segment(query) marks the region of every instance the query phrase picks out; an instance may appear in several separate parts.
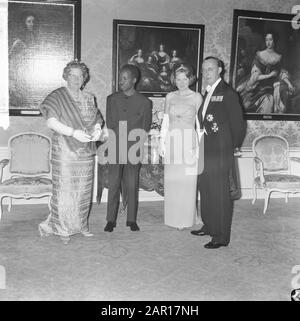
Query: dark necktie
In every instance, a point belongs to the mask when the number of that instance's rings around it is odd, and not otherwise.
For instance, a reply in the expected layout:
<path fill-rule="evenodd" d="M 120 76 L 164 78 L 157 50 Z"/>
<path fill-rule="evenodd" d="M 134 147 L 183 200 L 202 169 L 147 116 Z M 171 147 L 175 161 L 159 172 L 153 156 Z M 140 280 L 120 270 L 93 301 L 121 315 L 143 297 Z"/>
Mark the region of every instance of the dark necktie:
<path fill-rule="evenodd" d="M 208 93 L 208 91 L 206 90 L 204 95 L 203 98 L 202 106 L 200 107 L 203 107 L 199 109 L 199 113 L 198 113 L 200 117 L 198 117 L 199 119 L 200 129 L 203 129 L 203 118 L 202 113 L 204 105 L 205 100 Z"/>

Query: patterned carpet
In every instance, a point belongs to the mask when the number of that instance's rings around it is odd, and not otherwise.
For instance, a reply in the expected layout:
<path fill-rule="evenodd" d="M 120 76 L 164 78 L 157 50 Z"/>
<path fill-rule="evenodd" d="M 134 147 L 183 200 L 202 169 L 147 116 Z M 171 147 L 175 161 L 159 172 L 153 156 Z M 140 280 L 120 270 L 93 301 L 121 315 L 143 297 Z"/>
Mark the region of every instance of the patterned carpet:
<path fill-rule="evenodd" d="M 292 287 L 291 283 L 294 276 L 291 271 L 294 265 L 300 265 L 300 217 L 299 212 L 300 198 L 292 198 L 286 206 L 284 199 L 272 199 L 266 215 L 262 215 L 263 201 L 259 199 L 253 206 L 249 200 L 236 201 L 232 230 L 232 238 L 229 247 L 212 250 L 205 249 L 203 245 L 209 241 L 209 237 L 198 237 L 191 235 L 189 230 L 180 231 L 163 226 L 163 202 L 141 202 L 138 218 L 141 232 L 132 232 L 125 225 L 125 215 L 119 216 L 117 228 L 111 233 L 104 233 L 106 204 L 98 205 L 94 204 L 90 217 L 90 229 L 95 235 L 89 239 L 80 235 L 73 236 L 69 245 L 63 245 L 58 237 L 39 238 L 37 224 L 47 216 L 47 205 L 36 205 L 14 206 L 9 214 L 5 206 L 0 228 L 0 265 L 4 266 L 6 271 L 6 289 L 0 289 L 0 300 L 168 300 L 289 300 Z"/>

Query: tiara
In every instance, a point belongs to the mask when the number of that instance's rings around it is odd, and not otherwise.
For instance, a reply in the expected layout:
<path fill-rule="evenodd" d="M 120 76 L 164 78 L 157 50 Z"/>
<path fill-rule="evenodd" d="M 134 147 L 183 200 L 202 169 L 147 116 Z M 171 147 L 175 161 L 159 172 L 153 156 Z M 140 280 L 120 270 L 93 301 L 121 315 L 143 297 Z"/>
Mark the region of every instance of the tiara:
<path fill-rule="evenodd" d="M 182 64 L 175 70 L 175 72 L 182 71 L 188 71 L 189 69 L 185 66 Z"/>

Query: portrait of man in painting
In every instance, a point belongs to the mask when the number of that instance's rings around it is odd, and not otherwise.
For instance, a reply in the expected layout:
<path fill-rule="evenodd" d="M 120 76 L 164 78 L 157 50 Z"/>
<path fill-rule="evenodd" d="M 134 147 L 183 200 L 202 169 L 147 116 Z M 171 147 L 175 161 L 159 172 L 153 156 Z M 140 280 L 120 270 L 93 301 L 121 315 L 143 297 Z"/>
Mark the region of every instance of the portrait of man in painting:
<path fill-rule="evenodd" d="M 257 17 L 249 17 L 239 16 L 235 36 L 236 42 L 233 47 L 234 63 L 233 78 L 232 80 L 233 86 L 239 94 L 243 102 L 245 114 L 270 115 L 300 115 L 300 62 L 299 58 L 300 50 L 300 33 L 293 29 L 289 19 L 282 20 L 267 18 L 261 18 L 258 11 Z"/>
<path fill-rule="evenodd" d="M 69 4 L 56 5 L 48 3 L 28 3 L 16 1 L 8 3 L 8 46 L 9 68 L 9 101 L 10 109 L 23 110 L 38 110 L 39 104 L 48 92 L 57 87 L 61 82 L 61 71 L 66 62 L 74 58 L 74 12 L 73 7 Z"/>

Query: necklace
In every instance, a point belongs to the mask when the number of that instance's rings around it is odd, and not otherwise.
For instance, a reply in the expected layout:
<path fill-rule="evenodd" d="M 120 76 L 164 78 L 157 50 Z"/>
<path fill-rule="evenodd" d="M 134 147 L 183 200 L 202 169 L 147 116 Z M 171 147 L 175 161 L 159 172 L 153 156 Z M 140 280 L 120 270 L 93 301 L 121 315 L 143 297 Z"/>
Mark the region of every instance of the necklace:
<path fill-rule="evenodd" d="M 82 114 L 86 114 L 88 111 L 89 110 L 87 100 L 84 96 L 81 90 L 75 93 L 73 92 L 67 87 L 68 91 L 73 99 L 76 105 L 79 109 Z"/>
<path fill-rule="evenodd" d="M 179 90 L 176 92 L 178 96 L 188 96 L 194 93 L 193 91 L 189 90 L 181 92 Z"/>
<path fill-rule="evenodd" d="M 82 94 L 80 90 L 75 92 L 70 90 L 67 86 L 67 88 L 70 94 L 75 101 L 80 101 L 81 98 L 82 100 Z"/>

